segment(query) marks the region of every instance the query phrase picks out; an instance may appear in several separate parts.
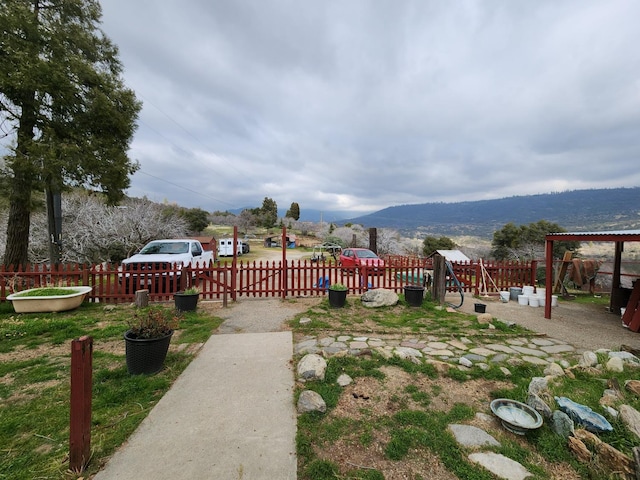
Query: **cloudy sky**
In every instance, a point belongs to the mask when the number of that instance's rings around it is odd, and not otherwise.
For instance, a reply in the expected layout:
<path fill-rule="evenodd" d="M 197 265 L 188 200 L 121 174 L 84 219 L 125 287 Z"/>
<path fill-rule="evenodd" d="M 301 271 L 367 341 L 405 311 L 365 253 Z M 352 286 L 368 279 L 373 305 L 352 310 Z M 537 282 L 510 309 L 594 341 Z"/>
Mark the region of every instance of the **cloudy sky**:
<path fill-rule="evenodd" d="M 104 32 L 119 46 L 125 81 L 144 104 L 130 155 L 141 163 L 128 194 L 212 211 L 261 206 L 264 197 L 273 198 L 282 209 L 297 201 L 301 208 L 362 213 L 400 204 L 476 200 L 578 189 L 640 186 L 640 2 L 633 0 L 491 0 L 487 1 L 383 0 L 224 0 L 102 0 Z"/>

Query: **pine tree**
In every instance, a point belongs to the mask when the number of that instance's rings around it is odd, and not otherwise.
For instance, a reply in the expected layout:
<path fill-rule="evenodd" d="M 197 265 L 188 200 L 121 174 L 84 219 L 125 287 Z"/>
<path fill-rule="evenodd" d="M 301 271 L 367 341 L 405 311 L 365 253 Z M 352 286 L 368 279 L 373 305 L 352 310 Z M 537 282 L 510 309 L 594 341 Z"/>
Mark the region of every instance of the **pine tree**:
<path fill-rule="evenodd" d="M 5 157 L 5 165 L 9 174 L 9 213 L 4 264 L 27 264 L 30 216 L 34 208 L 32 191 L 59 192 L 69 186 L 80 186 L 103 191 L 111 204 L 122 198 L 138 165 L 126 156 L 135 129 L 137 116 L 141 107 L 133 92 L 125 87 L 121 78 L 122 68 L 117 56 L 117 47 L 100 31 L 101 8 L 97 0 L 3 0 L 0 5 L 0 123 L 11 143 L 11 153 Z"/>

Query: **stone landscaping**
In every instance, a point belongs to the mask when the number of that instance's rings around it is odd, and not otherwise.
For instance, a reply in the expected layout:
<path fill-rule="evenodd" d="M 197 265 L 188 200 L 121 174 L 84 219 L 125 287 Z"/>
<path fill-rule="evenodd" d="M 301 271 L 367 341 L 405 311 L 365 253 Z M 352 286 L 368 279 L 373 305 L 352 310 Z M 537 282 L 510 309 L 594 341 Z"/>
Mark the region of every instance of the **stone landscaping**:
<path fill-rule="evenodd" d="M 302 337 L 294 346 L 295 354 L 302 357 L 297 366 L 297 380 L 303 384 L 308 381 L 325 379 L 326 359 L 336 356 L 361 356 L 375 353 L 385 358 L 398 357 L 416 363 L 431 363 L 440 373 L 454 368 L 466 373 L 475 368 L 488 370 L 494 365 L 498 367 L 506 379 L 511 375 L 510 366 L 529 364 L 543 366 L 545 376 L 533 378 L 529 386 L 527 404 L 536 410 L 555 433 L 567 439 L 568 446 L 581 462 L 589 464 L 595 462 L 601 469 L 609 474 L 616 472 L 617 478 L 635 478 L 636 471 L 640 472 L 636 460 L 599 440 L 597 434 L 612 428 L 605 417 L 583 405 L 576 405 L 568 399 L 551 396 L 549 389 L 555 378 L 574 375 L 578 371 L 601 375 L 607 372 L 619 372 L 640 367 L 640 359 L 628 352 L 603 350 L 579 352 L 574 347 L 559 339 L 536 336 L 504 336 L 504 340 L 498 341 L 492 336 L 483 341 L 481 336 L 452 338 L 430 335 L 399 335 L 353 336 L 346 334 L 326 335 Z M 480 465 L 500 479 L 528 479 L 532 474 L 518 462 L 484 448 L 501 445 L 492 433 L 501 428 L 498 418 L 479 410 L 474 421 L 479 425 L 450 424 L 448 428 L 458 444 L 469 450 L 468 461 Z M 602 413 L 611 419 L 620 418 L 626 426 L 640 438 L 640 413 L 630 406 L 623 403 L 622 388 L 635 395 L 640 394 L 640 381 L 630 381 L 622 387 L 616 385 L 604 386 L 600 406 Z M 325 412 L 327 407 L 321 396 L 310 390 L 303 390 L 297 403 L 299 413 L 314 411 Z M 344 388 L 353 381 L 346 375 L 342 375 L 337 382 Z M 492 322 L 491 316 L 479 316 L 479 321 Z M 301 318 L 300 325 L 309 322 L 309 318 Z M 598 358 L 607 358 L 600 364 Z"/>

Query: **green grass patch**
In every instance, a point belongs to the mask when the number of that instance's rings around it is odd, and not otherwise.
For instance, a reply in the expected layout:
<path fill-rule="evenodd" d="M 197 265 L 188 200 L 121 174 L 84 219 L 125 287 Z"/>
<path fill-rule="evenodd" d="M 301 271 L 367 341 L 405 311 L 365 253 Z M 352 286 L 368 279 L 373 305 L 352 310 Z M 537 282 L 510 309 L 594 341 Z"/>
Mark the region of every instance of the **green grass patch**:
<path fill-rule="evenodd" d="M 44 288 L 39 288 L 27 290 L 20 292 L 14 294 L 14 297 L 29 297 L 52 296 L 67 296 L 76 294 L 80 292 L 80 290 L 59 288 L 55 287 L 42 287 Z"/>
<path fill-rule="evenodd" d="M 69 312 L 38 314 L 14 314 L 10 304 L 0 304 L 0 350 L 7 359 L 0 364 L 0 444 L 4 453 L 0 456 L 0 478 L 22 479 L 47 478 L 69 478 L 67 459 L 68 454 L 71 340 L 86 334 L 94 338 L 93 361 L 92 436 L 92 459 L 85 476 L 96 473 L 105 461 L 129 436 L 168 389 L 192 359 L 192 355 L 182 352 L 169 352 L 163 370 L 155 375 L 129 376 L 125 363 L 123 333 L 134 310 L 127 306 L 108 309 L 96 304 L 83 304 L 81 308 Z M 204 342 L 223 320 L 199 312 L 186 316 L 180 327 L 181 334 L 174 343 Z M 112 348 L 121 342 L 121 349 Z"/>

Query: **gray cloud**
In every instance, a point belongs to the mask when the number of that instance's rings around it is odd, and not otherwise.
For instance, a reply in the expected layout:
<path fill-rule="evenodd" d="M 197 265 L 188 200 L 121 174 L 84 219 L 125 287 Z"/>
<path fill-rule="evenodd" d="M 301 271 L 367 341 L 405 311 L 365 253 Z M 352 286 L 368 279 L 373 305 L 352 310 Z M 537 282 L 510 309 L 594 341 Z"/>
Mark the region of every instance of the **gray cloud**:
<path fill-rule="evenodd" d="M 398 204 L 482 199 L 581 188 L 598 188 L 640 185 L 640 143 L 640 30 L 636 27 L 640 2 L 579 0 L 526 2 L 494 1 L 317 2 L 188 0 L 166 2 L 103 0 L 104 32 L 119 46 L 127 83 L 145 103 L 131 154 L 143 167 L 133 178 L 129 194 L 212 210 L 260 205 L 266 195 L 285 208 L 295 200 L 303 209 L 370 211 Z"/>

